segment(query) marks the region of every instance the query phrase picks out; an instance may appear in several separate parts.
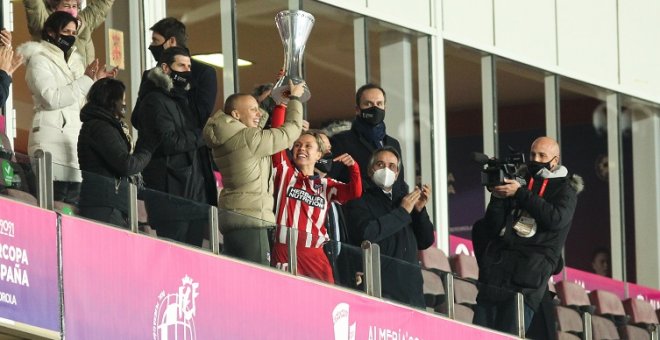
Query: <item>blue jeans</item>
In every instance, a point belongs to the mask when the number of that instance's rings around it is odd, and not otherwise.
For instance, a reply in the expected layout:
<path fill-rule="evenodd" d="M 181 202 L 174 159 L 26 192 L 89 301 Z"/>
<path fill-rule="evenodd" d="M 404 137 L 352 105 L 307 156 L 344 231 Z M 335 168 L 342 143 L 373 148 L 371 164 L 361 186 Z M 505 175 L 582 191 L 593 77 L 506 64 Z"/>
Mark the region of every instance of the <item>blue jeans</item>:
<path fill-rule="evenodd" d="M 516 311 L 516 305 L 513 300 L 496 303 L 492 302 L 481 302 L 475 306 L 474 311 L 475 309 L 473 323 L 477 325 L 496 330 L 515 335 L 517 335 L 517 327 L 516 322 L 517 318 Z M 534 314 L 534 310 L 526 304 L 524 306 L 524 322 L 525 330 L 527 331 L 531 323 Z"/>

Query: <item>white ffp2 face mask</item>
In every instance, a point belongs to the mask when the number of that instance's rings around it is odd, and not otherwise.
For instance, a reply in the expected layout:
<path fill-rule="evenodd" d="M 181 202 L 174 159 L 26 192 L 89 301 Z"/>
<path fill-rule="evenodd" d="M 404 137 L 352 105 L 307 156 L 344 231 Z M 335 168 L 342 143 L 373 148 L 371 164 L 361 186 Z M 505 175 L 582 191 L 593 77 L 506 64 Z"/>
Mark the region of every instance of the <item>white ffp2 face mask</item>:
<path fill-rule="evenodd" d="M 394 183 L 396 179 L 396 173 L 388 168 L 381 168 L 383 169 L 376 170 L 372 176 L 372 181 L 382 189 L 387 189 L 391 188 Z"/>

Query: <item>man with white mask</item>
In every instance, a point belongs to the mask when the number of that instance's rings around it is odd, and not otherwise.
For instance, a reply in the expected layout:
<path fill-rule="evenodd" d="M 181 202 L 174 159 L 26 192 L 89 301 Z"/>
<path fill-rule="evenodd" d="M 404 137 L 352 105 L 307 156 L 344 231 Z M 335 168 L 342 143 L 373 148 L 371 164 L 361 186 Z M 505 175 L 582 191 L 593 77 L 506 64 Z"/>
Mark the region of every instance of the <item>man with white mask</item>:
<path fill-rule="evenodd" d="M 423 281 L 417 257 L 418 250 L 426 249 L 434 243 L 434 229 L 425 207 L 431 195 L 431 189 L 427 184 L 416 188 L 408 193 L 402 190 L 402 186 L 394 185 L 401 169 L 401 159 L 396 149 L 387 146 L 375 151 L 370 160 L 367 170 L 371 185 L 367 187 L 360 199 L 351 201 L 346 205 L 346 214 L 349 225 L 349 240 L 355 245 L 360 245 L 362 241 L 367 240 L 380 246 L 381 252 L 381 266 L 382 292 L 384 297 L 409 305 L 424 308 L 424 298 L 422 289 Z"/>

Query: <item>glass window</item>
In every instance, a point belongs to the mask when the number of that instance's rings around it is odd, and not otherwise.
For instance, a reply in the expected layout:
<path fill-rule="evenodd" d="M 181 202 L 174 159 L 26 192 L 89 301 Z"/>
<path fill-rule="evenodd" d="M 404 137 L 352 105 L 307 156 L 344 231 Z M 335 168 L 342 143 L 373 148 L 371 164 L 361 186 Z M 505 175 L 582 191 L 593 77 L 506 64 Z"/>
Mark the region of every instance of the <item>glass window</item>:
<path fill-rule="evenodd" d="M 566 166 L 570 173 L 578 174 L 584 179 L 585 189 L 580 195 L 574 216 L 570 234 L 566 242 L 565 253 L 566 265 L 580 270 L 593 271 L 591 264 L 592 254 L 599 248 L 610 249 L 610 214 L 608 166 L 607 117 L 605 100 L 608 93 L 599 88 L 572 80 L 562 79 L 560 83 L 561 140 L 562 164 Z"/>
<path fill-rule="evenodd" d="M 452 235 L 471 239 L 471 226 L 482 214 L 485 209 L 484 200 L 484 190 L 480 183 L 480 166 L 473 162 L 470 157 L 470 152 L 483 152 L 481 77 L 480 52 L 451 43 L 446 42 L 444 46 L 445 73 L 447 157 L 448 185 L 448 196 L 450 231 Z"/>
<path fill-rule="evenodd" d="M 511 153 L 510 148 L 518 152 L 524 152 L 526 161 L 530 146 L 535 138 L 546 135 L 545 124 L 544 76 L 542 71 L 505 59 L 497 58 L 496 66 L 498 119 L 499 151 L 499 158 L 508 157 Z"/>

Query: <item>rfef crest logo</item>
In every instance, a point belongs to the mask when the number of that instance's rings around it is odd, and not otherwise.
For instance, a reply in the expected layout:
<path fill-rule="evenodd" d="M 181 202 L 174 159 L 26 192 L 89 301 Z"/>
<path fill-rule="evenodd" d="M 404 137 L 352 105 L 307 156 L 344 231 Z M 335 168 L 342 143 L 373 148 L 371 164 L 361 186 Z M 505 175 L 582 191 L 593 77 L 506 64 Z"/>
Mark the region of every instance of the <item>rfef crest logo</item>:
<path fill-rule="evenodd" d="M 335 340 L 355 340 L 356 330 L 356 324 L 355 322 L 349 326 L 349 312 L 350 306 L 346 303 L 338 303 L 332 312 L 332 316 L 334 327 L 334 332 Z"/>
<path fill-rule="evenodd" d="M 166 294 L 164 290 L 158 296 L 159 300 L 154 309 L 153 332 L 153 340 L 196 340 L 196 333 L 194 319 L 196 311 L 196 306 L 195 301 L 199 294 L 198 291 L 199 283 L 193 281 L 187 274 L 182 280 L 182 284 L 176 293 Z"/>

